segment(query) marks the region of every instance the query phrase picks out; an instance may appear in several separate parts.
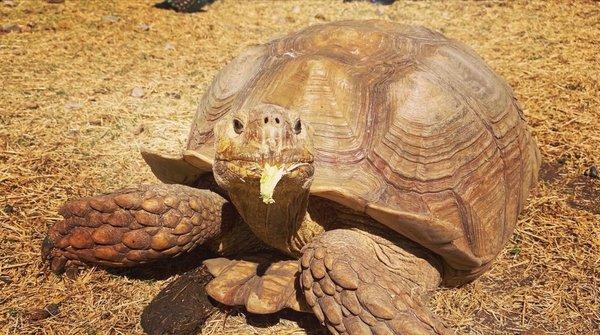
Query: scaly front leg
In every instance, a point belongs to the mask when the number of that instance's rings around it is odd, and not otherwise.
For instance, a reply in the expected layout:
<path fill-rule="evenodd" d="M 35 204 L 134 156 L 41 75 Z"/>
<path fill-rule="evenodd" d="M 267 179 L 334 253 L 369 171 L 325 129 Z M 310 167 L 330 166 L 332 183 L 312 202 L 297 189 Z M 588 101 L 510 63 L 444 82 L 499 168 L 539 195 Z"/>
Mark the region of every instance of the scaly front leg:
<path fill-rule="evenodd" d="M 165 184 L 126 189 L 112 193 L 68 202 L 58 211 L 65 219 L 50 228 L 42 246 L 42 257 L 50 262 L 52 271 L 59 272 L 63 270 L 68 260 L 78 263 L 97 264 L 110 267 L 128 267 L 178 255 L 219 236 L 223 233 L 230 230 L 241 221 L 234 207 L 223 197 L 209 190 L 197 189 L 181 185 L 169 185 Z"/>
<path fill-rule="evenodd" d="M 301 284 L 307 302 L 320 321 L 326 325 L 331 334 L 360 335 L 374 334 L 405 335 L 427 334 L 432 335 L 447 335 L 452 334 L 422 303 L 422 292 L 438 285 L 441 279 L 435 265 L 436 259 L 410 241 L 358 230 L 341 229 L 326 232 L 314 240 L 303 249 Z"/>

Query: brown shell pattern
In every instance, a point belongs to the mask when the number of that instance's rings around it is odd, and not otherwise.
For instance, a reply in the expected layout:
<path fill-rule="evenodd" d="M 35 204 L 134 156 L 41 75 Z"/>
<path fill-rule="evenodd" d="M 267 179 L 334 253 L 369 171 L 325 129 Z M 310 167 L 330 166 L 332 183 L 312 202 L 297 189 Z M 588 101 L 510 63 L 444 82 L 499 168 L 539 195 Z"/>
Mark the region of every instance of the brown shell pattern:
<path fill-rule="evenodd" d="M 314 195 L 328 198 L 365 213 L 387 226 L 440 254 L 453 269 L 472 271 L 484 268 L 497 254 L 510 236 L 530 189 L 535 183 L 540 162 L 539 152 L 528 131 L 519 106 L 510 88 L 469 47 L 427 29 L 380 21 L 346 21 L 310 27 L 293 34 L 247 50 L 228 64 L 218 75 L 204 96 L 193 124 L 187 148 L 208 157 L 214 157 L 212 125 L 226 113 L 260 102 L 275 104 L 302 112 L 302 117 L 311 124 L 316 151 L 316 174 L 311 191 Z"/>

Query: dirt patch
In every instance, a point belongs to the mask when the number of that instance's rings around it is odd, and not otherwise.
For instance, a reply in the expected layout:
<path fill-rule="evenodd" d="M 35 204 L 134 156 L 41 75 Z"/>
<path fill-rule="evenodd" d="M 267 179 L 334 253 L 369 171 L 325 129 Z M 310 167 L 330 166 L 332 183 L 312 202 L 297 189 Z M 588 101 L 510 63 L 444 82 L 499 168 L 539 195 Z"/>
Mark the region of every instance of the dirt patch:
<path fill-rule="evenodd" d="M 585 210 L 595 214 L 600 214 L 600 179 L 586 175 L 582 175 L 571 180 L 567 185 L 566 191 L 570 196 L 568 203 L 574 208 Z"/>
<path fill-rule="evenodd" d="M 562 177 L 560 173 L 563 168 L 563 164 L 556 162 L 552 162 L 550 163 L 543 163 L 540 168 L 539 175 L 539 179 L 547 182 L 552 183 L 556 181 Z"/>
<path fill-rule="evenodd" d="M 197 334 L 208 317 L 216 311 L 209 299 L 204 289 L 205 285 L 213 278 L 203 266 L 201 268 L 189 271 L 167 285 L 152 301 L 145 309 L 141 317 L 141 322 L 143 330 L 149 335 L 190 335 Z"/>

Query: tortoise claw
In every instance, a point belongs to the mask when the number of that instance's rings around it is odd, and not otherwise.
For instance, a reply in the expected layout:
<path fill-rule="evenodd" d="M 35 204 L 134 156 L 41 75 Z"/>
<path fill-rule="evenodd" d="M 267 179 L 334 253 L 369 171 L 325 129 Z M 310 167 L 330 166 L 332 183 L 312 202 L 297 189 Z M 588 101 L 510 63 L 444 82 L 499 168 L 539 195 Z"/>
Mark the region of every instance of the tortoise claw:
<path fill-rule="evenodd" d="M 41 253 L 42 261 L 49 261 L 51 257 L 51 254 L 54 249 L 54 243 L 48 234 L 47 234 L 42 243 L 41 249 Z"/>
<path fill-rule="evenodd" d="M 50 262 L 50 269 L 56 274 L 62 274 L 65 270 L 66 265 L 68 260 L 66 257 L 62 256 L 57 256 L 59 257 L 53 257 Z"/>
<path fill-rule="evenodd" d="M 51 271 L 57 274 L 61 274 L 65 271 L 68 260 L 65 256 L 61 255 L 58 253 L 53 240 L 50 235 L 46 235 L 42 243 L 41 250 L 41 257 L 43 262 L 49 262 Z"/>

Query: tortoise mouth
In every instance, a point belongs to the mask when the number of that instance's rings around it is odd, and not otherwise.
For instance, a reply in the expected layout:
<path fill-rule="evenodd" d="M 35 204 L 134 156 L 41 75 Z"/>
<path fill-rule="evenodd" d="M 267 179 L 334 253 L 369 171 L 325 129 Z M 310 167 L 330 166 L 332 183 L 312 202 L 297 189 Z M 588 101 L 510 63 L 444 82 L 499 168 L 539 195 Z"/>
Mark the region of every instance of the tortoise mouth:
<path fill-rule="evenodd" d="M 249 180 L 259 180 L 266 166 L 270 165 L 279 167 L 285 170 L 284 178 L 289 179 L 310 179 L 314 174 L 313 158 L 309 159 L 298 159 L 275 163 L 272 164 L 267 160 L 260 161 L 247 159 L 215 159 L 213 167 L 214 173 L 227 179 L 236 179 L 244 181 Z"/>
<path fill-rule="evenodd" d="M 231 162 L 240 165 L 252 164 L 254 163 L 260 166 L 264 166 L 266 164 L 282 166 L 298 163 L 304 163 L 311 164 L 315 161 L 313 155 L 305 151 L 298 151 L 296 150 L 290 151 L 285 150 L 275 155 L 238 155 L 227 157 L 224 155 L 217 154 L 215 158 L 215 162 L 221 161 L 224 162 Z"/>

